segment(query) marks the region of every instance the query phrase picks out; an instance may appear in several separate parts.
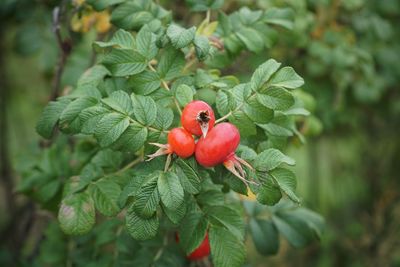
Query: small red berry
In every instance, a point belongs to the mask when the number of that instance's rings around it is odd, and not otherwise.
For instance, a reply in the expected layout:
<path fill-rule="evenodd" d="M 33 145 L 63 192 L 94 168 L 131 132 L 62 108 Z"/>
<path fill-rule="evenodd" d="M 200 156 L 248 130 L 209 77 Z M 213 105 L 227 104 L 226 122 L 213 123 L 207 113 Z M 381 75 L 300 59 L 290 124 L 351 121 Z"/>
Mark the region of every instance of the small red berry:
<path fill-rule="evenodd" d="M 206 102 L 202 101 L 195 100 L 186 105 L 182 113 L 181 120 L 182 126 L 189 132 L 195 135 L 199 136 L 201 135 L 206 136 L 208 131 L 212 129 L 215 123 L 215 118 L 214 113 L 212 109 Z"/>
<path fill-rule="evenodd" d="M 171 154 L 175 153 L 177 155 L 182 158 L 186 158 L 191 156 L 195 150 L 195 142 L 193 136 L 189 132 L 182 128 L 173 128 L 168 134 L 168 144 L 149 143 L 160 148 L 154 153 L 147 156 L 149 157 L 148 161 L 149 161 L 156 157 L 163 155 L 168 155 L 165 170 L 167 170 L 171 159 Z"/>
<path fill-rule="evenodd" d="M 210 252 L 210 247 L 208 233 L 206 233 L 205 237 L 202 242 L 191 254 L 187 255 L 187 258 L 192 261 L 201 259 L 205 257 L 209 256 Z M 179 242 L 179 236 L 177 232 L 175 235 L 175 239 L 178 244 Z"/>
<path fill-rule="evenodd" d="M 185 129 L 181 128 L 174 128 L 169 132 L 168 137 L 168 143 L 172 152 L 178 155 L 179 157 L 184 158 L 190 157 L 194 152 L 195 150 L 195 144 L 193 136 L 187 131 Z"/>
<path fill-rule="evenodd" d="M 189 259 L 193 261 L 194 260 L 198 260 L 203 258 L 209 256 L 210 252 L 210 246 L 208 234 L 207 232 L 206 235 L 204 239 L 198 248 L 195 249 L 191 254 L 187 256 L 188 258 Z"/>

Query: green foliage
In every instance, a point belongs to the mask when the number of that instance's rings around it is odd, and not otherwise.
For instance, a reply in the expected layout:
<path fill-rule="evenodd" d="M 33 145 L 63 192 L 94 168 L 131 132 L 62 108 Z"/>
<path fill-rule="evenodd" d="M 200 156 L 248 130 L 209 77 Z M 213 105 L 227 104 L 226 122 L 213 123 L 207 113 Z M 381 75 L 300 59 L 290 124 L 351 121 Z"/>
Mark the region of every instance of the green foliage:
<path fill-rule="evenodd" d="M 52 153 L 43 160 L 39 160 L 24 178 L 19 191 L 38 196 L 42 204 L 52 212 L 58 209 L 58 218 L 62 231 L 70 235 L 84 235 L 79 243 L 94 237 L 99 245 L 113 244 L 114 254 L 112 258 L 98 256 L 104 265 L 122 266 L 122 262 L 138 266 L 184 266 L 185 255 L 192 253 L 209 233 L 213 266 L 241 266 L 246 260 L 245 241 L 250 236 L 261 254 L 270 255 L 278 252 L 280 233 L 296 247 L 305 245 L 319 236 L 322 228 L 322 219 L 310 211 L 296 206 L 286 209 L 278 208 L 288 202 L 301 203 L 296 191 L 297 180 L 294 172 L 285 168 L 296 163 L 283 153 L 284 146 L 293 138 L 303 139 L 297 122 L 309 114 L 304 103 L 296 92 L 305 81 L 290 67 L 269 59 L 257 67 L 248 82 L 242 82 L 234 74 L 223 76 L 214 66 L 228 64 L 244 50 L 257 53 L 274 44 L 279 26 L 291 30 L 293 12 L 288 9 L 251 10 L 245 7 L 228 15 L 221 12 L 214 14 L 209 12 L 222 8 L 223 1 L 187 1 L 193 11 L 207 11 L 206 19 L 198 25 L 184 27 L 172 20 L 171 13 L 153 1 L 87 1 L 96 10 L 110 10 L 111 22 L 118 28 L 108 40 L 94 42 L 93 47 L 98 56 L 96 64 L 81 76 L 73 90 L 47 105 L 37 125 L 37 133 L 54 143 L 45 153 Z M 244 167 L 246 175 L 258 184 L 248 187 L 221 166 L 206 168 L 198 164 L 193 156 L 185 160 L 172 155 L 168 166 L 164 156 L 145 163 L 145 156 L 155 152 L 153 143 L 165 143 L 169 130 L 180 125 L 181 108 L 196 99 L 204 99 L 213 107 L 218 123 L 227 120 L 239 128 L 242 146 L 235 152 L 255 168 Z M 258 216 L 261 211 L 273 213 L 270 221 Z M 253 191 L 257 198 L 250 201 L 241 199 Z M 56 148 L 68 151 L 57 158 Z M 36 167 L 53 163 L 59 166 L 52 168 Z M 172 239 L 179 232 L 179 245 Z M 248 212 L 250 205 L 259 212 Z M 61 137 L 52 136 L 57 129 Z M 59 174 L 60 169 L 65 169 L 65 173 Z M 47 207 L 52 201 L 55 206 Z M 248 222 L 243 219 L 246 214 Z"/>

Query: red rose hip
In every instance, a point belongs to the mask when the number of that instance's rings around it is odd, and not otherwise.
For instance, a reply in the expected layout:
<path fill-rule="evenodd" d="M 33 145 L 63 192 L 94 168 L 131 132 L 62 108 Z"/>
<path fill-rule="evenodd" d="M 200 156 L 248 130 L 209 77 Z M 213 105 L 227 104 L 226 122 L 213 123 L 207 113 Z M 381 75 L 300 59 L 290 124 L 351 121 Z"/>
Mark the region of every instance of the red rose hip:
<path fill-rule="evenodd" d="M 167 170 L 171 159 L 171 154 L 175 153 L 177 155 L 182 158 L 186 158 L 191 156 L 195 150 L 195 142 L 193 136 L 189 132 L 182 128 L 173 128 L 168 134 L 168 144 L 149 143 L 156 146 L 160 148 L 154 153 L 147 156 L 150 158 L 146 161 L 149 161 L 156 157 L 163 155 L 168 155 L 166 164 L 164 169 Z"/>
<path fill-rule="evenodd" d="M 191 260 L 193 260 L 192 261 L 201 259 L 205 257 L 209 256 L 210 252 L 210 245 L 209 240 L 208 233 L 207 233 L 204 239 L 198 248 L 195 249 L 191 254 L 186 257 Z"/>
<path fill-rule="evenodd" d="M 236 155 L 235 152 L 240 142 L 240 134 L 237 128 L 232 123 L 220 123 L 215 126 L 207 135 L 206 137 L 201 137 L 196 145 L 195 154 L 196 159 L 199 164 L 205 167 L 213 167 L 219 164 L 223 163 L 226 168 L 246 184 L 251 183 L 255 184 L 257 183 L 245 179 L 246 175 L 242 165 L 252 169 L 251 165 Z"/>
<path fill-rule="evenodd" d="M 199 136 L 201 135 L 206 136 L 208 131 L 213 128 L 215 122 L 215 118 L 214 113 L 212 109 L 206 102 L 202 101 L 195 100 L 186 105 L 182 112 L 181 121 L 183 127 L 189 132 L 195 135 Z"/>
<path fill-rule="evenodd" d="M 179 157 L 184 158 L 190 157 L 194 152 L 195 150 L 195 144 L 193 136 L 183 128 L 174 128 L 169 132 L 168 137 L 168 143 L 171 151 L 179 156 Z"/>

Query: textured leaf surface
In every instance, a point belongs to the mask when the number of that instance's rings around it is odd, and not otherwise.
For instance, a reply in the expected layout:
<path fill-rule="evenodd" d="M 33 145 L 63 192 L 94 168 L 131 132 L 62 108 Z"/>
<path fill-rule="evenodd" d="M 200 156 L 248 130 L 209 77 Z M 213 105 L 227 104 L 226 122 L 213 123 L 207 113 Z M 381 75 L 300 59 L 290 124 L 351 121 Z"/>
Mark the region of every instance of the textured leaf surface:
<path fill-rule="evenodd" d="M 106 216 L 115 216 L 120 210 L 118 204 L 118 200 L 121 193 L 121 189 L 118 184 L 108 179 L 101 179 L 94 184 L 94 188 L 92 196 L 93 198 L 96 209 Z"/>
<path fill-rule="evenodd" d="M 174 172 L 169 172 L 163 173 L 163 172 L 159 174 L 158 183 L 158 192 L 159 190 L 161 200 L 165 206 L 169 209 L 174 210 L 178 208 L 182 204 L 184 196 L 182 185 L 180 184 L 178 176 Z"/>
<path fill-rule="evenodd" d="M 79 193 L 70 196 L 64 199 L 61 203 L 58 215 L 58 219 L 60 223 L 61 228 L 65 233 L 75 235 L 80 235 L 88 232 L 93 226 L 95 222 L 95 212 L 94 203 L 90 196 L 86 193 Z"/>
<path fill-rule="evenodd" d="M 241 266 L 244 262 L 245 258 L 245 247 L 242 241 L 241 241 L 234 235 L 228 230 L 220 227 L 211 227 L 209 233 L 209 237 L 211 249 L 211 253 L 213 261 L 215 267 L 237 267 Z"/>
<path fill-rule="evenodd" d="M 148 218 L 143 218 L 138 215 L 132 205 L 128 210 L 126 216 L 126 226 L 128 231 L 133 238 L 137 240 L 147 240 L 153 238 L 157 233 L 159 226 L 159 222 L 158 218 L 156 214 Z"/>
<path fill-rule="evenodd" d="M 188 46 L 193 40 L 195 36 L 196 28 L 194 27 L 189 28 L 191 29 L 185 29 L 177 25 L 173 24 L 168 27 L 167 31 L 167 35 L 171 41 L 172 44 L 175 48 L 179 49 Z"/>
<path fill-rule="evenodd" d="M 291 158 L 287 156 L 280 151 L 276 149 L 272 148 L 266 150 L 259 154 L 255 160 L 254 165 L 255 168 L 259 171 L 266 172 L 275 168 L 284 163 L 288 164 L 289 165 L 294 165 L 295 161 Z"/>

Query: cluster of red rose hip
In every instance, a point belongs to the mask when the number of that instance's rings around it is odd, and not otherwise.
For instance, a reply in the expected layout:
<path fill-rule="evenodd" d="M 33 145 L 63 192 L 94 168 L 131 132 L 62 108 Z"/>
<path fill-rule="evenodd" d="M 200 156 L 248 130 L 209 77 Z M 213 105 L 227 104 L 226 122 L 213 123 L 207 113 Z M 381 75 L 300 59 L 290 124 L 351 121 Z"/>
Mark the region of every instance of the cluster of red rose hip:
<path fill-rule="evenodd" d="M 221 163 L 231 172 L 246 184 L 251 183 L 255 183 L 245 179 L 245 174 L 242 165 L 252 168 L 247 162 L 237 156 L 235 152 L 240 142 L 240 135 L 238 130 L 233 124 L 225 122 L 214 125 L 215 123 L 215 117 L 212 108 L 205 102 L 196 100 L 191 102 L 185 106 L 181 116 L 181 123 L 184 128 L 174 128 L 168 134 L 168 144 L 150 143 L 161 148 L 156 152 L 148 156 L 149 160 L 161 155 L 168 155 L 166 169 L 168 168 L 171 158 L 171 154 L 175 154 L 182 158 L 187 158 L 195 154 L 196 159 L 199 164 L 205 167 L 213 167 Z M 200 137 L 196 142 L 193 136 Z"/>
<path fill-rule="evenodd" d="M 213 167 L 222 163 L 230 171 L 247 185 L 247 183 L 255 183 L 245 179 L 245 174 L 242 165 L 252 168 L 247 162 L 237 156 L 235 152 L 240 142 L 240 135 L 238 130 L 233 124 L 225 122 L 221 123 L 215 125 L 215 117 L 212 108 L 206 103 L 202 101 L 193 101 L 186 105 L 182 112 L 181 119 L 182 128 L 174 128 L 168 134 L 168 144 L 150 143 L 160 148 L 155 153 L 148 156 L 150 160 L 161 155 L 168 155 L 165 170 L 167 170 L 173 153 L 182 158 L 187 158 L 195 154 L 196 159 L 199 164 L 205 167 Z M 191 260 L 198 260 L 210 255 L 210 248 L 208 232 L 201 244 L 191 254 L 186 257 Z M 176 241 L 179 242 L 179 236 L 176 234 Z M 193 135 L 200 138 L 196 141 Z"/>

